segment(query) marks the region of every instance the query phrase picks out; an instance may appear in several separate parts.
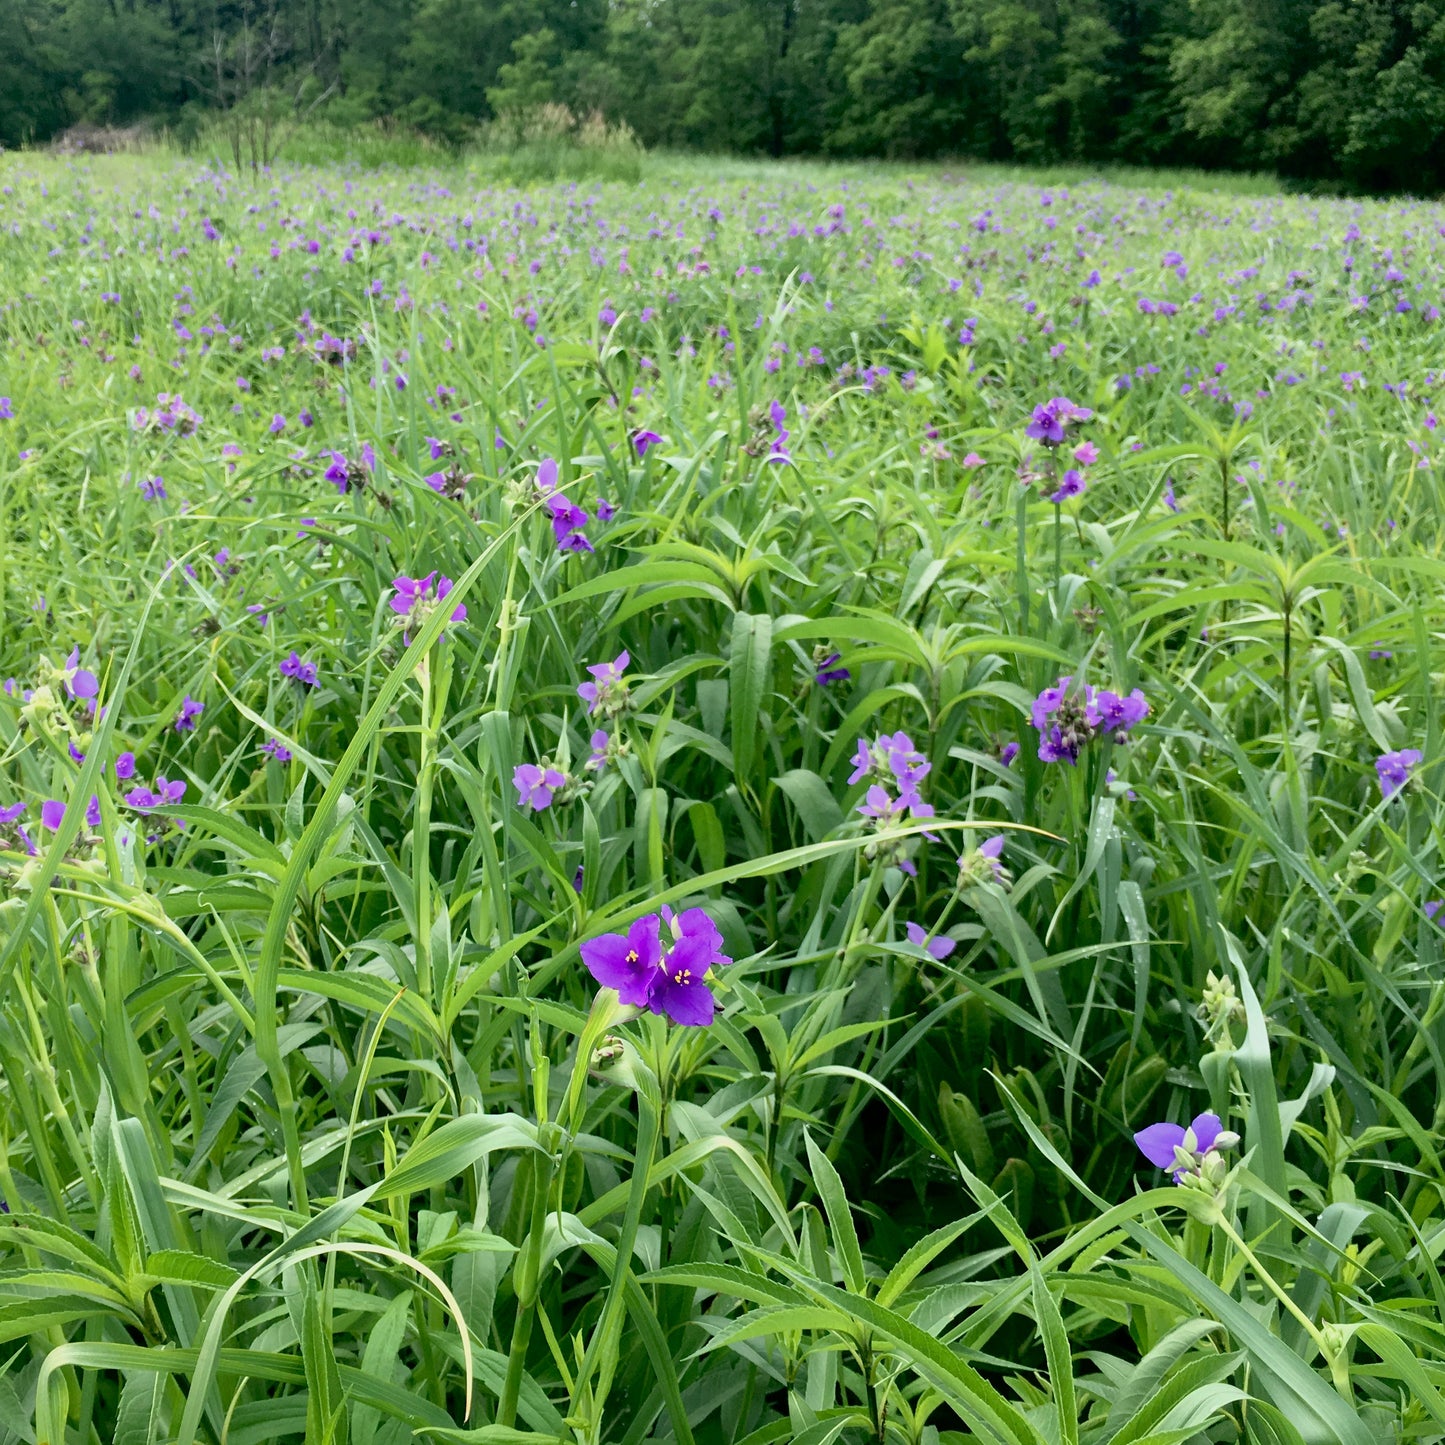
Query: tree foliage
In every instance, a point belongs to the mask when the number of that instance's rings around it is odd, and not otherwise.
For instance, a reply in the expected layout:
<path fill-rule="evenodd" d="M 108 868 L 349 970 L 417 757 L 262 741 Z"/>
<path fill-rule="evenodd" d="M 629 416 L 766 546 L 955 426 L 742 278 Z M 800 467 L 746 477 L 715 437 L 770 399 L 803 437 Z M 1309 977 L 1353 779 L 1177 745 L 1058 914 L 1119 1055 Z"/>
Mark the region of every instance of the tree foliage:
<path fill-rule="evenodd" d="M 216 58 L 253 45 L 266 63 L 253 83 L 326 98 L 327 115 L 343 124 L 398 123 L 458 145 L 497 112 L 553 103 L 627 122 L 646 145 L 754 153 L 970 157 L 1027 161 L 1081 160 L 1272 168 L 1286 175 L 1371 189 L 1432 190 L 1445 176 L 1445 0 L 866 0 L 358 0 L 0 0 L 0 144 L 43 139 L 71 124 L 158 120 L 185 133 L 207 110 L 233 102 L 215 82 Z"/>

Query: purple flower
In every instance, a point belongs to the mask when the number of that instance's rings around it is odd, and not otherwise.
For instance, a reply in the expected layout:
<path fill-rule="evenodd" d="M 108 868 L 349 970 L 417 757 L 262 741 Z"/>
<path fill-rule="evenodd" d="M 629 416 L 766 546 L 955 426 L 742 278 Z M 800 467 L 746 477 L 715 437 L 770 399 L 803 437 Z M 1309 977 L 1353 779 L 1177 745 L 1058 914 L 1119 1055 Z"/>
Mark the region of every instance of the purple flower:
<path fill-rule="evenodd" d="M 1087 488 L 1087 481 L 1079 470 L 1071 468 L 1065 471 L 1060 485 L 1047 499 L 1057 505 L 1082 494 Z"/>
<path fill-rule="evenodd" d="M 272 757 L 276 762 L 284 764 L 292 760 L 293 753 L 277 738 L 269 738 L 261 747 L 260 751 Z"/>
<path fill-rule="evenodd" d="M 633 433 L 632 441 L 639 459 L 644 458 L 651 447 L 661 444 L 663 439 L 660 435 L 653 431 L 646 429 L 641 429 Z"/>
<path fill-rule="evenodd" d="M 932 805 L 925 802 L 911 785 L 904 784 L 896 800 L 882 784 L 874 784 L 869 788 L 864 801 L 855 811 L 881 826 L 904 821 L 909 814 L 916 818 L 934 817 L 935 811 Z"/>
<path fill-rule="evenodd" d="M 896 780 L 905 791 L 913 789 L 931 771 L 931 765 L 922 753 L 917 750 L 906 733 L 900 731 L 892 735 L 882 734 L 871 744 L 860 737 L 853 759 L 854 769 L 848 780 L 850 786 L 868 777 L 890 783 Z"/>
<path fill-rule="evenodd" d="M 125 801 L 130 808 L 141 813 L 148 813 L 169 804 L 180 803 L 187 789 L 187 783 L 183 780 L 170 781 L 163 775 L 158 775 L 152 788 L 139 786 L 125 794 Z"/>
<path fill-rule="evenodd" d="M 1031 712 L 1031 723 L 1040 733 L 1039 757 L 1043 761 L 1076 764 L 1081 750 L 1092 739 L 1099 728 L 1099 716 L 1095 703 L 1095 690 L 1085 683 L 1075 690 L 1071 676 L 1064 676 L 1052 687 L 1044 689 L 1034 701 Z"/>
<path fill-rule="evenodd" d="M 57 800 L 47 800 L 42 803 L 41 812 L 41 826 L 51 831 L 57 831 L 62 825 L 66 811 L 66 804 Z"/>
<path fill-rule="evenodd" d="M 349 492 L 362 490 L 375 465 L 375 455 L 370 443 L 365 443 L 362 449 L 360 460 L 355 462 L 349 460 L 343 453 L 333 450 L 329 452 L 331 463 L 323 474 L 325 479 L 336 485 L 339 494 L 344 496 Z"/>
<path fill-rule="evenodd" d="M 589 716 L 601 711 L 605 716 L 615 716 L 626 709 L 628 702 L 628 690 L 624 674 L 630 663 L 630 654 L 625 649 L 612 662 L 587 666 L 593 680 L 577 686 L 578 696 L 588 704 L 587 711 Z"/>
<path fill-rule="evenodd" d="M 596 509 L 598 520 L 604 523 L 609 522 L 616 514 L 616 507 L 607 498 L 599 498 L 596 505 Z"/>
<path fill-rule="evenodd" d="M 1388 799 L 1408 783 L 1413 768 L 1423 760 L 1423 753 L 1417 749 L 1406 749 L 1381 755 L 1375 764 L 1382 796 Z"/>
<path fill-rule="evenodd" d="M 10 397 L 6 396 L 0 396 L 0 420 L 12 420 L 14 417 L 13 405 Z"/>
<path fill-rule="evenodd" d="M 1221 1120 L 1212 1113 L 1203 1113 L 1194 1119 L 1188 1129 L 1169 1122 L 1156 1123 L 1134 1134 L 1136 1144 L 1148 1160 L 1158 1168 L 1170 1171 L 1175 1182 L 1179 1182 L 1183 1175 L 1193 1169 L 1201 1157 L 1213 1151 L 1224 1129 Z"/>
<path fill-rule="evenodd" d="M 287 424 L 286 419 L 283 414 L 275 413 L 268 427 L 268 432 L 273 435 L 278 434 L 284 431 Z"/>
<path fill-rule="evenodd" d="M 71 697 L 80 700 L 90 701 L 97 697 L 99 690 L 99 681 L 94 673 L 79 666 L 79 650 L 77 646 L 67 657 L 65 665 L 65 687 Z"/>
<path fill-rule="evenodd" d="M 999 750 L 998 761 L 1006 768 L 1011 767 L 1020 752 L 1020 744 L 1016 741 L 1009 741 Z"/>
<path fill-rule="evenodd" d="M 1149 706 L 1141 690 L 1136 688 L 1126 697 L 1110 690 L 1101 690 L 1095 694 L 1094 705 L 1098 715 L 1097 725 L 1100 731 L 1112 733 L 1116 742 L 1127 743 L 1129 730 L 1144 720 L 1149 714 Z"/>
<path fill-rule="evenodd" d="M 626 935 L 610 934 L 582 943 L 580 950 L 583 961 L 599 984 L 617 991 L 621 1003 L 635 1007 L 645 1007 L 661 966 L 660 920 L 657 914 L 650 914 L 632 923 Z"/>
<path fill-rule="evenodd" d="M 594 550 L 582 529 L 586 527 L 590 519 L 589 514 L 561 494 L 548 497 L 547 504 L 551 512 L 552 526 L 559 550 L 566 552 L 590 552 Z"/>
<path fill-rule="evenodd" d="M 544 810 L 552 804 L 555 793 L 566 786 L 568 780 L 565 774 L 555 767 L 528 763 L 519 765 L 514 769 L 513 782 L 518 792 L 518 807 L 529 807 L 536 812 Z"/>
<path fill-rule="evenodd" d="M 450 578 L 433 571 L 423 578 L 397 576 L 392 584 L 396 594 L 390 602 L 391 610 L 405 620 L 404 641 L 410 643 L 410 629 L 423 627 L 431 613 L 453 590 L 454 584 Z M 465 604 L 459 604 L 451 611 L 450 622 L 461 622 L 467 618 L 467 610 Z"/>
<path fill-rule="evenodd" d="M 721 933 L 703 909 L 695 908 L 676 914 L 664 906 L 661 921 L 655 913 L 633 922 L 626 935 L 610 934 L 581 945 L 583 960 L 600 985 L 617 989 L 620 1002 L 631 1007 L 645 1007 L 684 1026 L 707 1026 L 715 1015 L 715 999 L 705 980 L 710 968 L 732 962 L 722 951 Z"/>
<path fill-rule="evenodd" d="M 179 733 L 195 730 L 197 720 L 204 710 L 204 704 L 194 700 L 187 694 L 183 700 L 181 707 L 174 721 L 174 730 Z"/>
<path fill-rule="evenodd" d="M 910 921 L 905 926 L 908 941 L 914 945 L 923 949 L 936 960 L 941 961 L 949 956 L 956 948 L 956 941 L 950 937 L 943 935 L 930 938 L 924 928 L 918 924 Z"/>
<path fill-rule="evenodd" d="M 841 659 L 841 653 L 833 651 L 815 660 L 815 680 L 818 686 L 828 686 L 836 682 L 848 681 L 852 677 L 849 669 L 837 665 Z"/>
<path fill-rule="evenodd" d="M 1093 415 L 1092 411 L 1078 406 L 1066 397 L 1057 397 L 1034 408 L 1031 420 L 1025 428 L 1026 435 L 1052 448 L 1060 445 L 1066 440 L 1066 427 L 1071 423 L 1089 420 Z"/>
<path fill-rule="evenodd" d="M 168 494 L 162 478 L 158 475 L 147 480 L 143 480 L 141 484 L 142 495 L 145 499 L 154 501 L 165 500 Z"/>
<path fill-rule="evenodd" d="M 590 753 L 584 765 L 585 770 L 599 771 L 608 765 L 611 747 L 611 741 L 608 732 L 599 729 L 593 732 L 590 739 Z"/>
<path fill-rule="evenodd" d="M 293 649 L 287 658 L 279 664 L 279 671 L 282 677 L 293 680 L 304 686 L 314 688 L 319 685 L 319 675 L 317 665 L 304 659 Z"/>

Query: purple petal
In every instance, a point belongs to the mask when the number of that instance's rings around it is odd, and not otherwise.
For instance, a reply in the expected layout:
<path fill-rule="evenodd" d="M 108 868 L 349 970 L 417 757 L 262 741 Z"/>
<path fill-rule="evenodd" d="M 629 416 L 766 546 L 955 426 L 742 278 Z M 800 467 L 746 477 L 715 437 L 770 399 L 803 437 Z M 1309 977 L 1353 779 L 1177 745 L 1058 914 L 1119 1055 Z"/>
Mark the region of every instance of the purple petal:
<path fill-rule="evenodd" d="M 1223 1129 L 1222 1121 L 1213 1112 L 1201 1114 L 1194 1119 L 1190 1127 L 1195 1137 L 1198 1152 L 1202 1154 L 1210 1151 L 1214 1146 L 1216 1139 Z"/>
<path fill-rule="evenodd" d="M 1175 1149 L 1184 1143 L 1185 1130 L 1182 1126 L 1167 1122 L 1162 1122 L 1147 1127 L 1134 1135 L 1136 1144 L 1147 1159 L 1158 1168 L 1172 1171 L 1176 1166 Z"/>

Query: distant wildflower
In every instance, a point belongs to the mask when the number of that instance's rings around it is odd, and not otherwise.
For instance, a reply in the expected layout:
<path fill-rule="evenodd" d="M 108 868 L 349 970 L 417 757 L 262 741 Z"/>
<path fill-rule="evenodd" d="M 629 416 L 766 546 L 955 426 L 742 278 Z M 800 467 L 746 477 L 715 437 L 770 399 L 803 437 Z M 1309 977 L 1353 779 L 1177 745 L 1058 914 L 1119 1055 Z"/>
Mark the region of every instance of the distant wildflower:
<path fill-rule="evenodd" d="M 125 751 L 120 754 L 114 766 L 115 777 L 119 781 L 128 781 L 134 777 L 136 769 L 136 760 L 133 752 Z"/>
<path fill-rule="evenodd" d="M 1056 505 L 1083 494 L 1087 486 L 1086 479 L 1078 469 L 1070 468 L 1065 471 L 1058 488 L 1047 499 Z"/>
<path fill-rule="evenodd" d="M 157 501 L 166 499 L 168 495 L 163 479 L 158 475 L 147 479 L 143 479 L 141 483 L 141 493 L 146 500 Z"/>
<path fill-rule="evenodd" d="M 183 700 L 181 707 L 174 721 L 174 730 L 179 733 L 195 730 L 198 719 L 204 710 L 204 704 L 194 700 L 187 694 Z"/>
<path fill-rule="evenodd" d="M 632 441 L 639 459 L 645 458 L 648 451 L 653 447 L 662 443 L 663 439 L 661 435 L 649 429 L 639 429 L 633 433 Z"/>
<path fill-rule="evenodd" d="M 260 751 L 268 755 L 278 763 L 284 764 L 290 762 L 293 756 L 292 751 L 282 743 L 280 739 L 272 737 L 262 744 Z"/>
<path fill-rule="evenodd" d="M 14 415 L 13 405 L 10 396 L 0 396 L 0 420 L 14 420 Z"/>
<path fill-rule="evenodd" d="M 1398 751 L 1386 753 L 1377 758 L 1375 765 L 1382 796 L 1389 799 L 1409 782 L 1413 768 L 1423 760 L 1423 753 L 1417 749 L 1406 749 Z"/>
<path fill-rule="evenodd" d="M 604 730 L 599 729 L 593 732 L 590 739 L 590 752 L 583 769 L 590 771 L 600 771 L 606 767 L 611 759 L 614 751 L 610 735 Z"/>

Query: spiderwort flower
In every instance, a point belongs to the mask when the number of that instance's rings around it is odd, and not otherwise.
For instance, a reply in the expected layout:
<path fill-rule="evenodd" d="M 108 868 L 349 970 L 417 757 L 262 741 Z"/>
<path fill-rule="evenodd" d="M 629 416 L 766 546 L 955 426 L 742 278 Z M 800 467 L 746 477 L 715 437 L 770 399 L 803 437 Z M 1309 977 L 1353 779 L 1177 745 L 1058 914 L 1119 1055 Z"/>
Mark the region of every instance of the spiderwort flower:
<path fill-rule="evenodd" d="M 1093 417 L 1092 411 L 1078 406 L 1066 397 L 1056 397 L 1036 407 L 1025 430 L 1027 436 L 1041 442 L 1047 447 L 1052 448 L 1063 444 L 1067 436 L 1066 428 L 1073 423 L 1087 421 Z"/>
<path fill-rule="evenodd" d="M 1007 888 L 1011 881 L 1011 874 L 1002 860 L 1005 843 L 1005 834 L 991 836 L 959 857 L 958 862 L 960 888 L 981 883 L 991 883 Z"/>
<path fill-rule="evenodd" d="M 1047 499 L 1057 505 L 1083 494 L 1087 487 L 1087 482 L 1082 472 L 1075 468 L 1069 468 L 1064 473 L 1059 486 Z"/>
<path fill-rule="evenodd" d="M 434 570 L 424 578 L 396 577 L 392 585 L 396 594 L 390 602 L 391 610 L 401 618 L 405 624 L 404 641 L 409 646 L 411 629 L 423 627 L 435 608 L 444 601 L 454 587 L 452 580 Z M 459 604 L 451 611 L 450 622 L 462 622 L 468 617 L 465 604 Z"/>
<path fill-rule="evenodd" d="M 540 764 L 527 763 L 518 765 L 514 769 L 513 782 L 518 792 L 518 807 L 529 807 L 535 812 L 540 812 L 551 806 L 557 793 L 565 789 L 570 781 L 565 773 L 548 763 Z"/>
<path fill-rule="evenodd" d="M 79 666 L 79 648 L 75 647 L 66 659 L 64 681 L 67 693 L 74 699 L 90 702 L 99 695 L 99 683 L 95 673 Z"/>
<path fill-rule="evenodd" d="M 1406 749 L 1384 754 L 1377 758 L 1375 765 L 1382 796 L 1389 799 L 1410 781 L 1413 768 L 1423 760 L 1423 753 L 1417 749 Z"/>
<path fill-rule="evenodd" d="M 854 769 L 848 780 L 850 787 L 868 777 L 886 783 L 898 782 L 905 790 L 916 790 L 916 785 L 931 771 L 931 763 L 914 746 L 910 737 L 901 730 L 893 735 L 881 734 L 872 744 L 860 737 L 853 759 Z"/>
<path fill-rule="evenodd" d="M 713 920 L 699 907 L 676 913 L 664 906 L 661 917 L 652 913 L 632 923 L 626 935 L 610 934 L 581 945 L 583 961 L 600 985 L 616 989 L 621 1004 L 646 1009 L 686 1026 L 707 1026 L 715 1015 L 715 999 L 705 979 L 709 969 L 732 962 L 722 951 L 722 937 Z"/>
<path fill-rule="evenodd" d="M 313 688 L 319 686 L 319 675 L 317 665 L 313 662 L 304 659 L 293 649 L 287 658 L 280 663 L 278 669 L 282 677 L 292 680 L 303 686 Z"/>
<path fill-rule="evenodd" d="M 578 695 L 586 704 L 589 717 L 598 713 L 605 717 L 614 718 L 625 712 L 630 705 L 629 690 L 624 674 L 630 663 L 630 654 L 624 649 L 612 662 L 587 666 L 593 680 L 577 686 Z"/>
<path fill-rule="evenodd" d="M 849 668 L 838 666 L 842 655 L 836 651 L 829 651 L 819 646 L 814 653 L 815 681 L 817 685 L 826 687 L 836 682 L 843 682 L 852 679 Z"/>
<path fill-rule="evenodd" d="M 1156 1123 L 1134 1134 L 1136 1144 L 1147 1159 L 1158 1168 L 1169 1171 L 1176 1184 L 1183 1182 L 1187 1176 L 1199 1176 L 1209 1156 L 1234 1147 L 1239 1141 L 1238 1135 L 1224 1129 L 1222 1122 L 1214 1113 L 1204 1113 L 1195 1117 L 1188 1128 L 1169 1122 Z"/>
<path fill-rule="evenodd" d="M 633 433 L 632 441 L 639 459 L 645 458 L 649 449 L 662 443 L 663 439 L 661 435 L 649 429 L 639 429 Z"/>
<path fill-rule="evenodd" d="M 333 450 L 328 453 L 332 461 L 323 474 L 325 479 L 336 485 L 339 495 L 343 496 L 350 492 L 362 490 L 375 467 L 375 453 L 369 442 L 362 447 L 359 461 L 350 461 L 342 452 Z"/>
<path fill-rule="evenodd" d="M 1148 716 L 1150 709 L 1141 689 L 1136 688 L 1126 697 L 1109 690 L 1100 690 L 1095 694 L 1094 705 L 1098 715 L 1097 726 L 1101 732 L 1113 734 L 1116 743 L 1125 743 L 1129 741 L 1129 730 L 1141 722 Z"/>
<path fill-rule="evenodd" d="M 167 499 L 168 495 L 163 479 L 158 475 L 141 482 L 141 494 L 147 500 L 158 501 Z"/>
<path fill-rule="evenodd" d="M 272 737 L 262 744 L 260 751 L 268 755 L 278 763 L 284 764 L 291 761 L 293 754 L 279 739 Z"/>
<path fill-rule="evenodd" d="M 583 530 L 590 521 L 589 513 L 558 493 L 547 498 L 547 505 L 551 513 L 552 525 L 559 552 L 593 553 L 594 549 Z"/>
<path fill-rule="evenodd" d="M 184 698 L 180 709 L 174 721 L 174 730 L 179 733 L 196 730 L 197 720 L 204 711 L 204 704 L 194 700 L 187 694 Z"/>
<path fill-rule="evenodd" d="M 590 752 L 583 769 L 590 771 L 600 771 L 606 767 L 612 755 L 611 739 L 607 731 L 599 729 L 593 732 L 590 739 Z"/>
<path fill-rule="evenodd" d="M 936 960 L 941 961 L 949 956 L 956 947 L 956 940 L 946 935 L 930 937 L 922 926 L 911 921 L 906 923 L 905 928 L 907 938 L 910 943 L 924 950 Z"/>
<path fill-rule="evenodd" d="M 125 794 L 125 801 L 128 807 L 140 813 L 149 813 L 169 804 L 179 803 L 183 798 L 188 786 L 184 780 L 169 780 L 163 775 L 157 775 L 153 787 L 138 786 Z"/>

